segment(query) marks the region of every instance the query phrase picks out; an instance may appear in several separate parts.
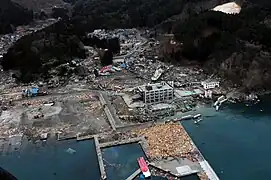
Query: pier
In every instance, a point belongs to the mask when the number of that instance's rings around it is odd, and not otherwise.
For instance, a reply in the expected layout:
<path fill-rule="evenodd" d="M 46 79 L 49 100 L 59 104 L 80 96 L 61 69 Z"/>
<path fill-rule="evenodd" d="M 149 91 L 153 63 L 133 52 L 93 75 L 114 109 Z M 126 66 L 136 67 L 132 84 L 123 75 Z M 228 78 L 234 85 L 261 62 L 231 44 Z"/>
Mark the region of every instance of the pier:
<path fill-rule="evenodd" d="M 132 180 L 136 178 L 141 172 L 140 168 L 138 169 L 125 180 Z"/>
<path fill-rule="evenodd" d="M 106 179 L 106 174 L 103 162 L 102 154 L 98 138 L 98 136 L 94 136 L 94 139 L 96 150 L 98 161 L 101 175 L 101 179 L 104 180 Z"/>
<path fill-rule="evenodd" d="M 125 144 L 136 143 L 142 140 L 142 138 L 129 138 L 131 139 L 127 139 L 122 141 L 114 141 L 103 143 L 99 145 L 101 147 L 99 148 L 104 148 L 108 147 L 121 145 Z"/>

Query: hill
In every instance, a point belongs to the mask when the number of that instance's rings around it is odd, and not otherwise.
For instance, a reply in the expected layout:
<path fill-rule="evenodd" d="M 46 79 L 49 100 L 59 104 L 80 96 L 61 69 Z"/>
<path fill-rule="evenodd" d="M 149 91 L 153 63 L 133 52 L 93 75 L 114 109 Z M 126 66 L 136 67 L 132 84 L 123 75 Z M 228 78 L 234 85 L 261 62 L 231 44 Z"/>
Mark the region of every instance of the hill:
<path fill-rule="evenodd" d="M 271 75 L 271 64 L 270 60 L 271 54 L 271 39 L 269 35 L 271 32 L 268 19 L 271 14 L 270 8 L 251 4 L 243 7 L 241 13 L 237 15 L 228 15 L 220 12 L 208 11 L 190 17 L 185 21 L 175 22 L 172 28 L 176 40 L 181 43 L 178 51 L 173 52 L 174 55 L 165 52 L 165 57 L 175 57 L 171 59 L 180 63 L 186 61 L 195 61 L 199 63 L 210 73 L 218 73 L 223 76 L 244 87 L 249 90 L 270 89 L 271 85 L 270 81 Z"/>
<path fill-rule="evenodd" d="M 12 32 L 16 26 L 21 25 L 27 24 L 32 21 L 33 17 L 33 12 L 13 2 L 9 0 L 1 0 L 0 3 L 0 34 L 3 34 Z"/>

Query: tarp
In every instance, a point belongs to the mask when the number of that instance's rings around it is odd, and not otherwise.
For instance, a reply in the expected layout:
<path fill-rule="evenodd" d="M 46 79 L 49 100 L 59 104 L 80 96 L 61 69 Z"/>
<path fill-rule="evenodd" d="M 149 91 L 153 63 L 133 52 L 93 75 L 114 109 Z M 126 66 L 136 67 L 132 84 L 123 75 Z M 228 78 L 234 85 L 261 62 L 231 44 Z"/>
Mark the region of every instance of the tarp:
<path fill-rule="evenodd" d="M 32 95 L 37 95 L 38 94 L 39 88 L 35 87 L 32 87 L 31 90 Z"/>
<path fill-rule="evenodd" d="M 119 66 L 124 69 L 127 67 L 126 64 L 127 63 L 123 63 Z"/>

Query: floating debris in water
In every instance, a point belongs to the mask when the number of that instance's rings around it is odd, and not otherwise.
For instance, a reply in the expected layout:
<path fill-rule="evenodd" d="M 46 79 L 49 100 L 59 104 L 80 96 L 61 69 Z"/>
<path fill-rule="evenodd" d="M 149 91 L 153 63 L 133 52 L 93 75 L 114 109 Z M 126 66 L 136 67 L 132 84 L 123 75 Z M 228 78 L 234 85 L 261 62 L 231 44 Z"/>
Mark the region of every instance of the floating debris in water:
<path fill-rule="evenodd" d="M 77 151 L 71 148 L 68 148 L 66 151 L 68 153 L 73 154 L 77 153 L 75 152 Z"/>

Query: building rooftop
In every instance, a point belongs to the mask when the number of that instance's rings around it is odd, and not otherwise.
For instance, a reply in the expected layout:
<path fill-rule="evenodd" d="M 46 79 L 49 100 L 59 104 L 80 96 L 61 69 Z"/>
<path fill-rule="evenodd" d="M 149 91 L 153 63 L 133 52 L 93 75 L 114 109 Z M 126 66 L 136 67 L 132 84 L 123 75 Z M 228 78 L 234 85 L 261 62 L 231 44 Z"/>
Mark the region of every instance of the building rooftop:
<path fill-rule="evenodd" d="M 152 90 L 167 89 L 172 89 L 172 88 L 169 84 L 165 82 L 160 82 L 162 83 L 147 84 L 149 85 L 140 86 L 139 89 L 141 92 L 152 91 Z"/>

